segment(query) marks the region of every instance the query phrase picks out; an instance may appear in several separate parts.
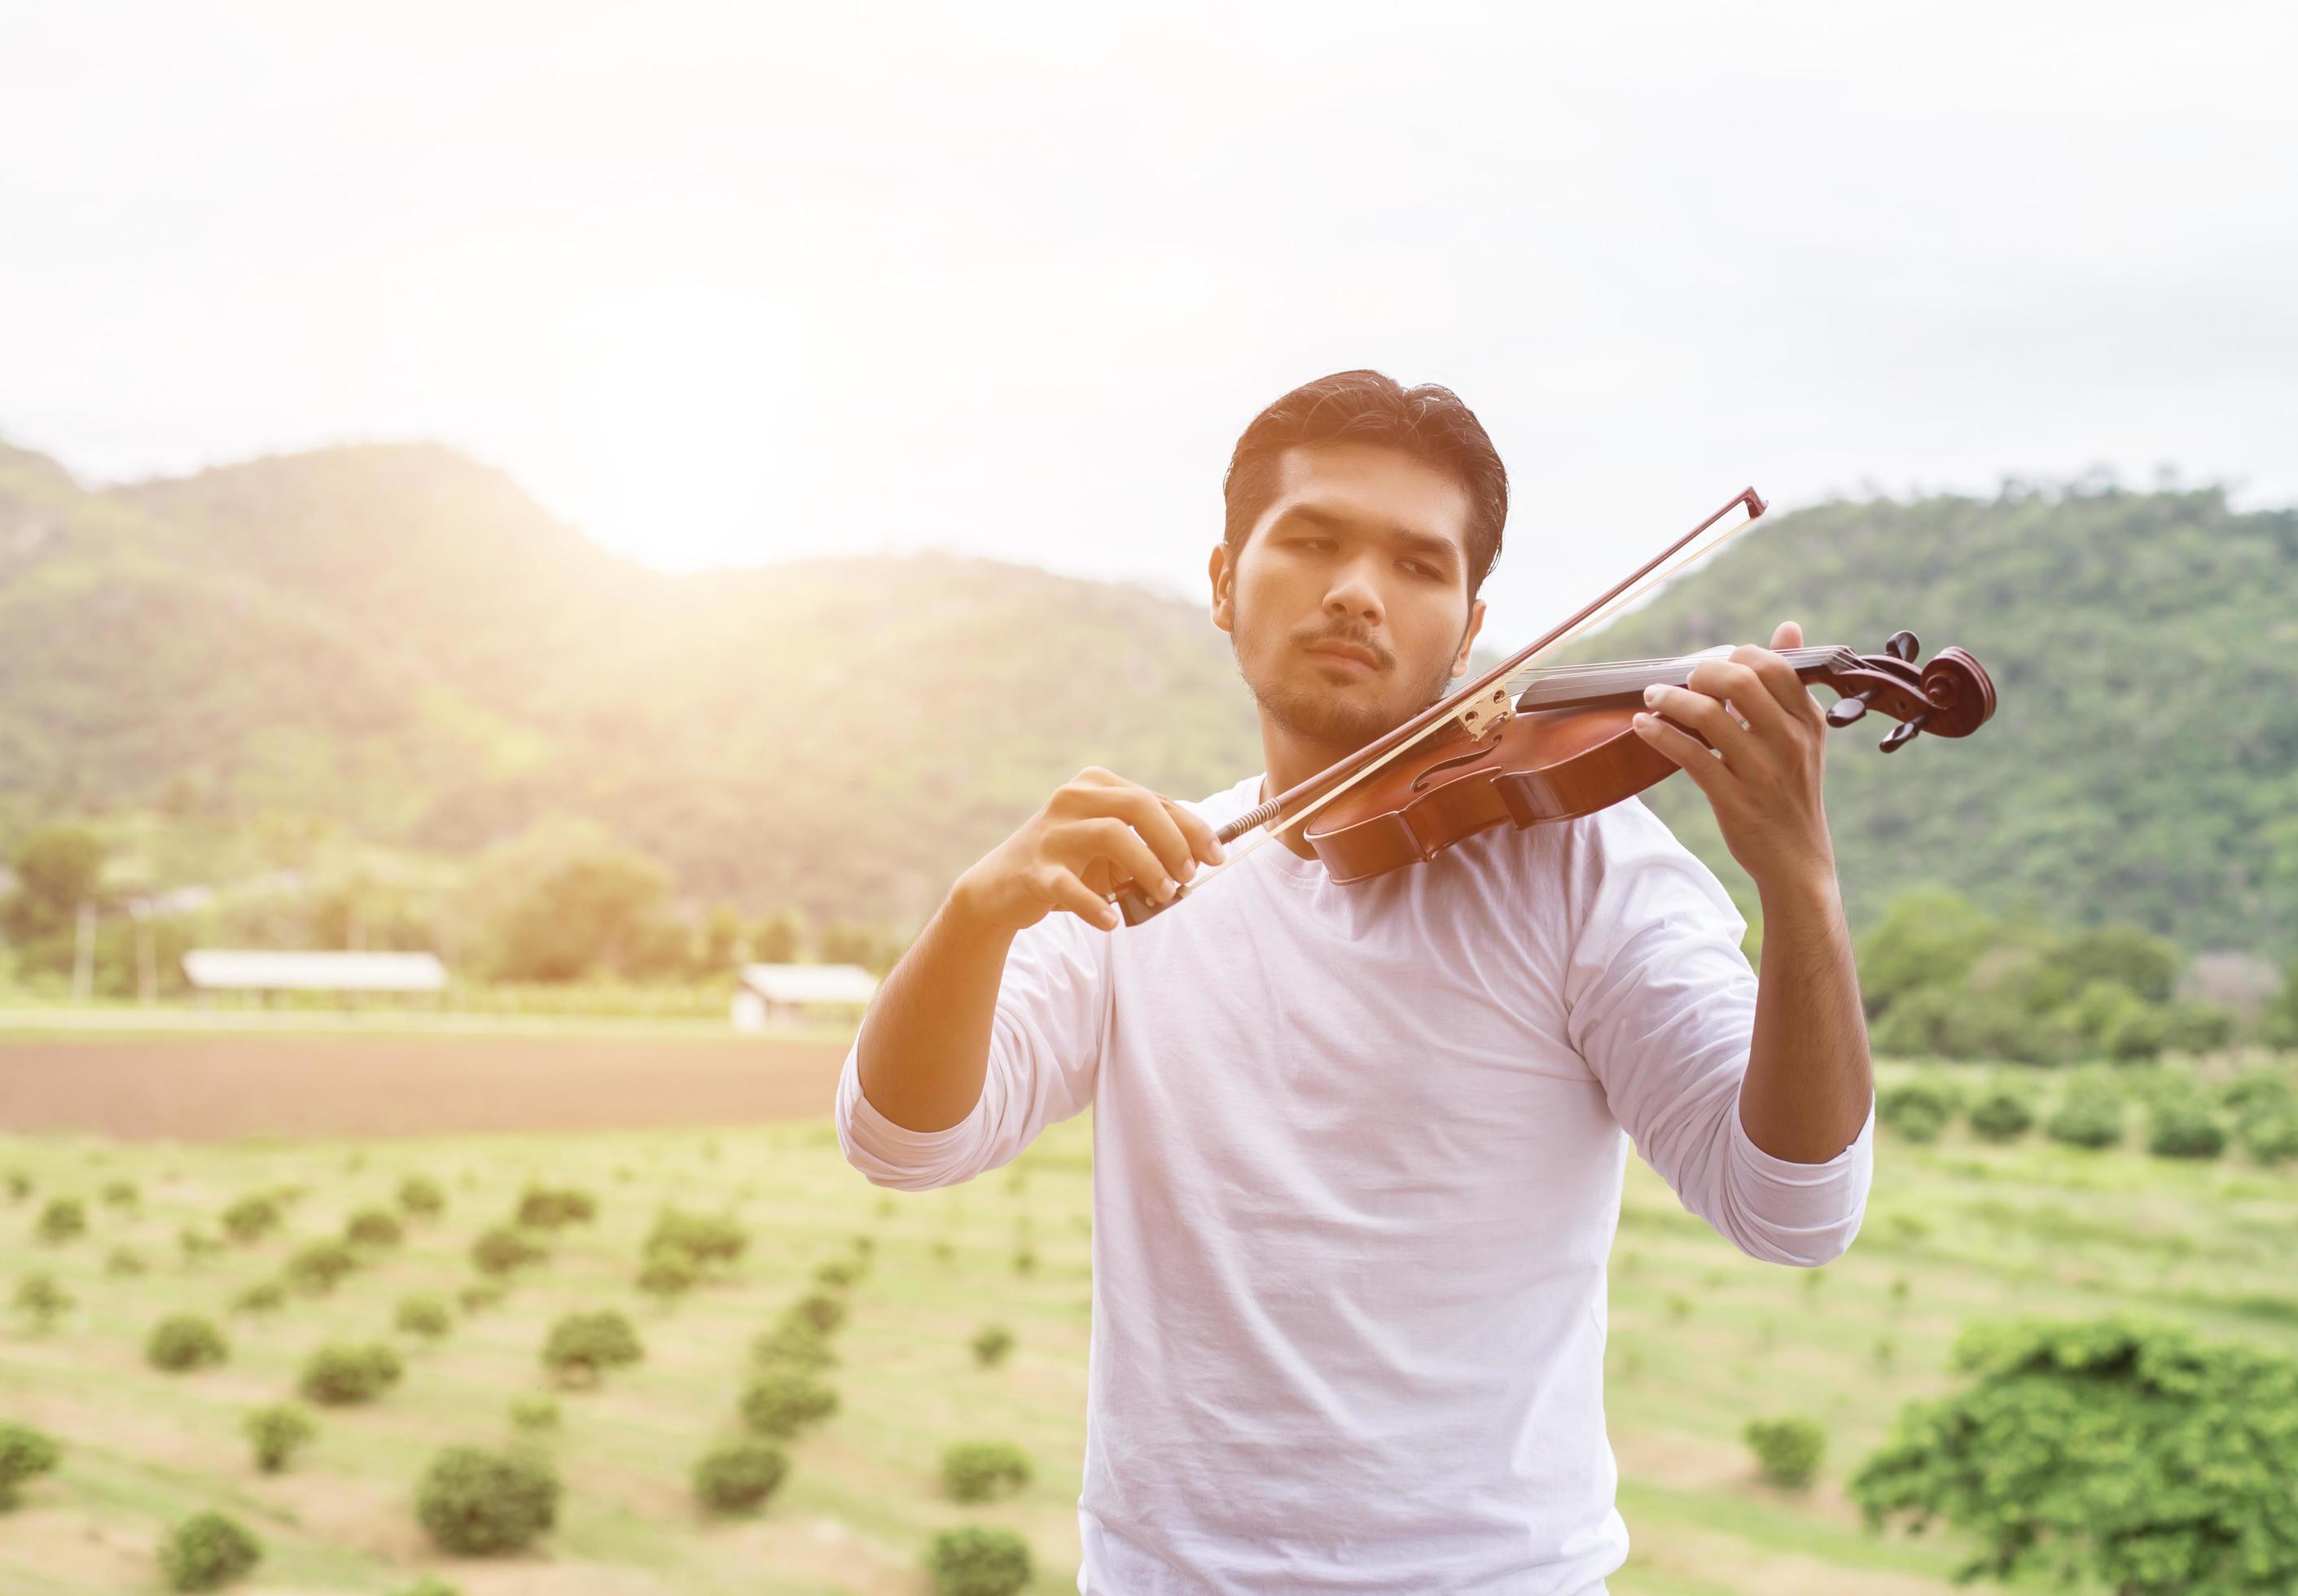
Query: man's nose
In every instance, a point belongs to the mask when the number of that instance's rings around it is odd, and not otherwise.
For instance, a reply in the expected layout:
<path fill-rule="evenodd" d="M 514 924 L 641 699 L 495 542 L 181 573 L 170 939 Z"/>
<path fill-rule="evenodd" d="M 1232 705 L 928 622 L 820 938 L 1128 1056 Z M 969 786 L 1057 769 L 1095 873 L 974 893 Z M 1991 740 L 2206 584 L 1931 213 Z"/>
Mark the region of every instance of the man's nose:
<path fill-rule="evenodd" d="M 1339 619 L 1358 618 L 1376 626 L 1382 617 L 1382 604 L 1377 588 L 1368 578 L 1360 566 L 1353 565 L 1337 573 L 1325 601 L 1324 608 L 1327 615 Z"/>

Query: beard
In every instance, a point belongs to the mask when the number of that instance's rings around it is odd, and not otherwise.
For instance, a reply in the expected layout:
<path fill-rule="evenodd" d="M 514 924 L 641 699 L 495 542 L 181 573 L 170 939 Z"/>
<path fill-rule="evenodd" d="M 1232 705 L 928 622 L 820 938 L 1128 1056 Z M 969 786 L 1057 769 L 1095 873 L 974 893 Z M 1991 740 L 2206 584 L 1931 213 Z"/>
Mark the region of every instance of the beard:
<path fill-rule="evenodd" d="M 1285 732 L 1310 745 L 1355 752 L 1441 698 L 1451 681 L 1450 659 L 1440 662 L 1432 679 L 1402 715 L 1392 714 L 1383 704 L 1335 691 L 1320 691 L 1287 676 L 1281 666 L 1270 671 L 1267 680 L 1257 680 L 1244 664 L 1236 640 L 1245 623 L 1240 612 L 1229 634 L 1240 673 L 1261 708 Z M 1373 646 L 1366 637 L 1325 629 L 1306 632 L 1286 640 L 1288 649 L 1310 646 L 1320 641 L 1343 639 Z"/>

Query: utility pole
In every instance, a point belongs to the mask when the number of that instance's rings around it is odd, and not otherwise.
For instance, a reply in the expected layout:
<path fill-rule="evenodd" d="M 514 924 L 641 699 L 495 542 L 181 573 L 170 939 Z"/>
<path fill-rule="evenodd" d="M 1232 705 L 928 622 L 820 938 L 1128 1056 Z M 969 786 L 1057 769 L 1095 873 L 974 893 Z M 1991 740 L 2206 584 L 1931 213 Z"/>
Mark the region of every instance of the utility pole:
<path fill-rule="evenodd" d="M 93 965 L 95 927 L 95 908 L 92 901 L 83 900 L 79 906 L 77 914 L 73 986 L 73 999 L 76 1004 L 86 1005 L 91 1002 L 93 991 Z"/>
<path fill-rule="evenodd" d="M 157 1002 L 155 933 L 152 920 L 150 900 L 137 897 L 131 906 L 136 925 L 139 1003 L 146 1007 Z"/>

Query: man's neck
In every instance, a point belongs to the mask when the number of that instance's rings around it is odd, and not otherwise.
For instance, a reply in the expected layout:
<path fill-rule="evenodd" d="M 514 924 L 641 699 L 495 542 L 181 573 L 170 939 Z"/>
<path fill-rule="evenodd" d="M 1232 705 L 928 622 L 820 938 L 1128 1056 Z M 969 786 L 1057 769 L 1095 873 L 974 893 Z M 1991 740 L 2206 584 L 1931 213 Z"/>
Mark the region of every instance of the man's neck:
<path fill-rule="evenodd" d="M 1307 744 L 1263 721 L 1262 736 L 1266 773 L 1258 801 L 1267 802 L 1326 770 L 1354 751 L 1355 748 Z M 1302 827 L 1297 824 L 1285 830 L 1279 838 L 1281 843 L 1304 860 L 1316 858 L 1314 848 L 1302 837 Z"/>

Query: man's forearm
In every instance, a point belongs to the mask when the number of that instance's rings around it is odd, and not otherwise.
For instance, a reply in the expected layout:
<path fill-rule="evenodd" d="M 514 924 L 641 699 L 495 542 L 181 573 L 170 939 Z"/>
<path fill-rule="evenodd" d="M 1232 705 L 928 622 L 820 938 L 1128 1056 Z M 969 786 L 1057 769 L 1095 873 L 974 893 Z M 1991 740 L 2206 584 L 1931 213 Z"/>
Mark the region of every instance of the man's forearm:
<path fill-rule="evenodd" d="M 1831 872 L 1773 890 L 1762 889 L 1763 936 L 1757 1001 L 1749 1062 L 1740 1095 L 1741 1121 L 1754 1145 L 1775 1157 L 1800 1163 L 1823 1163 L 1845 1150 L 1864 1125 L 1872 1096 L 1872 1062 L 1849 935 L 1836 881 Z"/>
<path fill-rule="evenodd" d="M 944 1129 L 966 1119 L 980 1096 L 988 1055 L 996 1002 L 1014 933 L 986 922 L 972 911 L 966 880 L 962 878 L 881 985 L 864 1016 L 858 1037 L 857 1068 L 864 1096 L 883 1117 L 909 1130 Z"/>

